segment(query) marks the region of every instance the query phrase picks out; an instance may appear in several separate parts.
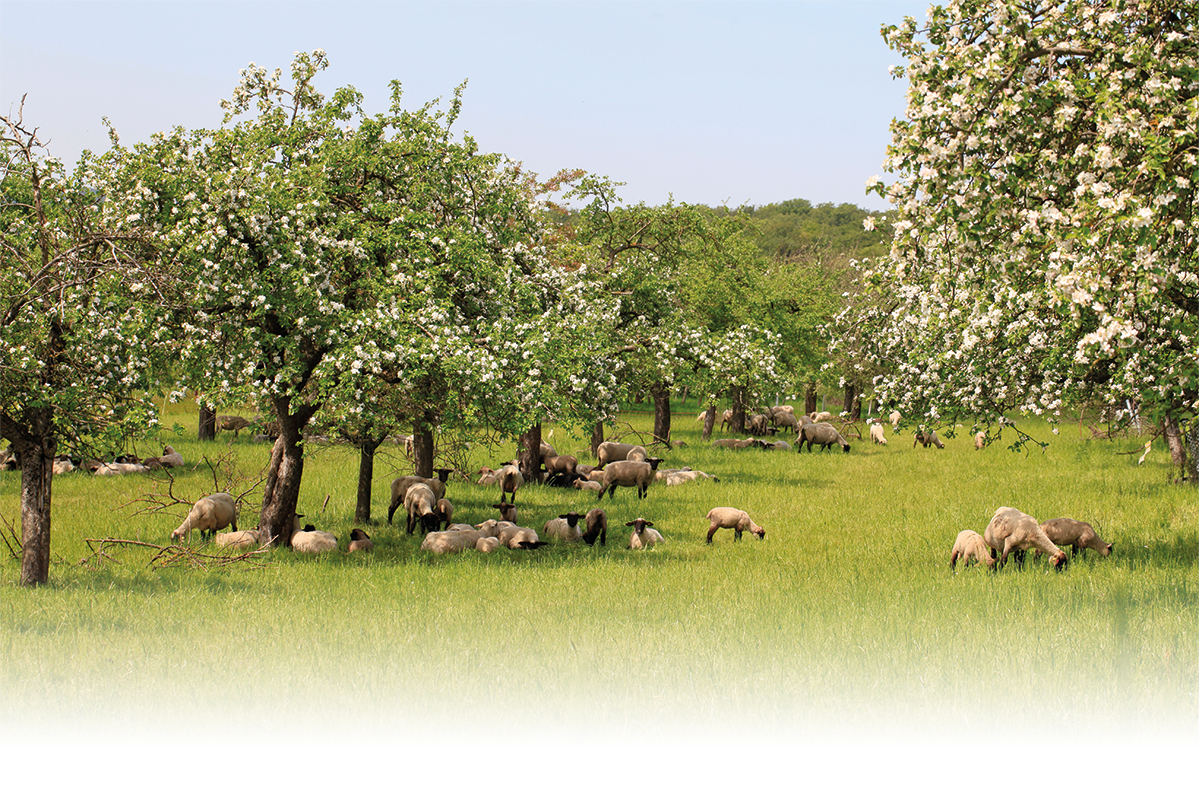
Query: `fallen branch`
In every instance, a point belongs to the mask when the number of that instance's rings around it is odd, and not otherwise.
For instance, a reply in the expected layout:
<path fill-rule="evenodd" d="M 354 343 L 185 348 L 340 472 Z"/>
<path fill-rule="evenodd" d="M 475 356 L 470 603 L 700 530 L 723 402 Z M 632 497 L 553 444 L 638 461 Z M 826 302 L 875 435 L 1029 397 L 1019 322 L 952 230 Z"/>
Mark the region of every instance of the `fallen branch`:
<path fill-rule="evenodd" d="M 264 555 L 270 551 L 270 544 L 264 544 L 255 550 L 234 553 L 224 550 L 219 550 L 215 553 L 207 553 L 179 544 L 161 545 L 138 540 L 107 538 L 95 539 L 86 537 L 85 541 L 93 553 L 92 557 L 81 560 L 81 565 L 93 559 L 98 563 L 105 558 L 119 562 L 115 557 L 104 551 L 104 547 L 113 545 L 146 548 L 156 550 L 157 554 L 150 560 L 150 565 L 156 569 L 183 566 L 207 571 L 211 568 L 231 567 L 242 564 L 255 568 L 261 568 L 265 565 L 253 561 L 258 556 Z"/>

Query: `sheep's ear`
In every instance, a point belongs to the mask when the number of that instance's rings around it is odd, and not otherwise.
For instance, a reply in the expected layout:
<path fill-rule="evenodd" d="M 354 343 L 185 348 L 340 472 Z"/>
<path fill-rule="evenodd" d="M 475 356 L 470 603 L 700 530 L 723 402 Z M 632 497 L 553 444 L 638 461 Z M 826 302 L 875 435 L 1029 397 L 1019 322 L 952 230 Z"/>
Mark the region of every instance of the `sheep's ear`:
<path fill-rule="evenodd" d="M 632 521 L 627 523 L 626 524 L 625 526 L 634 526 L 635 522 Z"/>

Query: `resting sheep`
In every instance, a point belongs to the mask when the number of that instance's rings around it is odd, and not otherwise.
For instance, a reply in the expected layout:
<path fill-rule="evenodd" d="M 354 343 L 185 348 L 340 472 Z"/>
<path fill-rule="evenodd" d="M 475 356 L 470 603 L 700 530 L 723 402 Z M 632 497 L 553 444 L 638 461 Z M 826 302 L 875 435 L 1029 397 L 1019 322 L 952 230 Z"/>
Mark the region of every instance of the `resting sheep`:
<path fill-rule="evenodd" d="M 579 490 L 590 490 L 599 492 L 604 490 L 602 485 L 598 482 L 593 480 L 583 480 L 582 478 L 574 480 L 573 487 Z"/>
<path fill-rule="evenodd" d="M 291 540 L 291 547 L 294 551 L 306 554 L 319 554 L 337 549 L 337 540 L 335 535 L 329 532 L 306 528 L 306 529 L 293 533 Z"/>
<path fill-rule="evenodd" d="M 475 548 L 478 541 L 485 536 L 482 530 L 466 525 L 457 525 L 452 529 L 428 532 L 422 541 L 421 549 L 436 554 L 443 554 L 456 553 Z"/>
<path fill-rule="evenodd" d="M 963 562 L 964 566 L 969 565 L 972 560 L 989 568 L 994 568 L 996 562 L 987 546 L 983 536 L 972 530 L 963 530 L 958 535 L 952 548 L 950 559 L 951 570 L 956 571 L 956 563 L 960 558 Z"/>
<path fill-rule="evenodd" d="M 1014 508 L 1005 506 L 998 508 L 983 534 L 986 544 L 990 548 L 992 557 L 998 560 L 998 567 L 1004 566 L 1010 554 L 1015 553 L 1015 559 L 1019 567 L 1023 565 L 1025 550 L 1032 549 L 1048 555 L 1055 569 L 1062 570 L 1067 564 L 1067 556 L 1048 537 L 1041 529 L 1035 518 Z"/>
<path fill-rule="evenodd" d="M 610 498 L 614 497 L 616 486 L 637 487 L 639 499 L 646 497 L 648 486 L 654 481 L 656 469 L 663 459 L 651 458 L 646 461 L 619 461 L 609 464 L 604 470 L 599 497 L 602 498 L 604 490 L 608 492 Z"/>
<path fill-rule="evenodd" d="M 236 532 L 236 502 L 230 494 L 221 492 L 206 496 L 196 501 L 185 520 L 170 535 L 171 540 L 183 540 L 191 530 L 200 530 L 202 537 L 206 530 L 210 536 L 227 527 L 231 527 Z"/>
<path fill-rule="evenodd" d="M 352 528 L 350 535 L 350 541 L 348 548 L 348 553 L 359 552 L 369 552 L 373 550 L 374 543 L 366 532 L 359 528 Z"/>
<path fill-rule="evenodd" d="M 798 451 L 802 452 L 805 442 L 810 453 L 813 444 L 818 444 L 822 450 L 831 451 L 832 444 L 839 444 L 845 453 L 850 452 L 850 445 L 831 423 L 821 422 L 802 426 L 796 442 Z"/>
<path fill-rule="evenodd" d="M 608 464 L 624 460 L 643 461 L 647 459 L 648 454 L 645 448 L 639 445 L 608 441 L 601 443 L 597 449 L 598 462 L 597 468 L 604 469 Z"/>
<path fill-rule="evenodd" d="M 870 426 L 869 430 L 871 441 L 876 444 L 885 445 L 888 443 L 884 435 L 884 429 L 881 424 L 875 423 Z"/>
<path fill-rule="evenodd" d="M 1040 528 L 1047 538 L 1060 548 L 1069 545 L 1073 547 L 1073 553 L 1076 557 L 1082 550 L 1088 548 L 1094 550 L 1104 557 L 1109 556 L 1115 545 L 1104 542 L 1095 532 L 1090 524 L 1070 518 L 1055 518 L 1041 524 Z"/>
<path fill-rule="evenodd" d="M 625 524 L 634 528 L 631 534 L 629 548 L 634 550 L 651 548 L 659 543 L 664 543 L 664 537 L 655 528 L 649 527 L 652 523 L 642 518 L 638 518 Z"/>
<path fill-rule="evenodd" d="M 707 544 L 711 544 L 715 532 L 719 529 L 724 528 L 733 529 L 735 542 L 741 540 L 743 532 L 747 530 L 761 540 L 766 536 L 763 528 L 752 521 L 747 512 L 736 508 L 728 507 L 717 507 L 711 509 L 705 517 L 711 522 L 707 535 Z"/>
<path fill-rule="evenodd" d="M 542 538 L 548 540 L 556 540 L 566 543 L 575 543 L 583 540 L 583 532 L 579 529 L 578 522 L 585 514 L 570 512 L 548 520 L 543 526 Z"/>

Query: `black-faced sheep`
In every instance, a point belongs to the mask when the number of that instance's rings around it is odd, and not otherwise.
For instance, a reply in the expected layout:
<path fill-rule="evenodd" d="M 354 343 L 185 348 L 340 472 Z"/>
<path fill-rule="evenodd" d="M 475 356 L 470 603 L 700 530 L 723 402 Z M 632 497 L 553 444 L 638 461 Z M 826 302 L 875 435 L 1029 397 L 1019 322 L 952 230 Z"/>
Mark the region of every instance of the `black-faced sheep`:
<path fill-rule="evenodd" d="M 435 507 L 435 511 L 441 520 L 442 526 L 449 526 L 453 521 L 454 507 L 451 501 L 447 498 L 442 498 L 437 500 Z"/>
<path fill-rule="evenodd" d="M 710 523 L 709 529 L 707 533 L 707 543 L 711 545 L 715 531 L 724 528 L 734 530 L 734 540 L 740 542 L 743 532 L 747 530 L 759 539 L 764 539 L 766 533 L 764 529 L 752 521 L 747 512 L 736 508 L 728 507 L 717 507 L 711 509 L 706 516 Z"/>
<path fill-rule="evenodd" d="M 646 497 L 648 486 L 654 481 L 656 469 L 663 459 L 651 458 L 646 461 L 617 461 L 606 466 L 603 472 L 602 488 L 598 496 L 602 497 L 605 490 L 611 499 L 614 495 L 617 486 L 637 487 L 639 499 Z"/>
<path fill-rule="evenodd" d="M 221 492 L 206 496 L 196 501 L 185 520 L 170 535 L 171 540 L 183 540 L 191 530 L 200 530 L 202 537 L 206 531 L 210 536 L 229 526 L 236 532 L 236 503 L 231 494 Z"/>
<path fill-rule="evenodd" d="M 995 566 L 995 560 L 986 544 L 984 537 L 973 530 L 964 530 L 959 533 L 951 550 L 950 560 L 951 570 L 956 570 L 956 564 L 959 559 L 966 565 L 973 561 L 991 568 Z"/>
<path fill-rule="evenodd" d="M 514 524 L 518 523 L 518 512 L 517 505 L 503 501 L 497 504 L 493 504 L 492 507 L 500 510 L 500 519 Z"/>
<path fill-rule="evenodd" d="M 397 478 L 391 482 L 391 500 L 388 511 L 388 524 L 392 523 L 394 513 L 405 501 L 407 493 L 412 486 L 419 485 L 425 485 L 433 491 L 436 500 L 445 496 L 445 482 L 437 478 L 424 478 L 414 475 L 409 475 Z"/>
<path fill-rule="evenodd" d="M 832 444 L 838 444 L 846 454 L 850 451 L 850 445 L 831 423 L 821 422 L 802 426 L 796 442 L 798 451 L 802 452 L 805 442 L 810 453 L 813 444 L 819 445 L 821 449 L 831 451 Z"/>
<path fill-rule="evenodd" d="M 642 518 L 638 518 L 625 524 L 634 528 L 631 534 L 629 549 L 648 549 L 659 543 L 664 543 L 664 537 L 657 530 L 649 526 L 653 523 Z"/>
<path fill-rule="evenodd" d="M 594 508 L 585 515 L 583 541 L 592 547 L 598 538 L 601 545 L 606 545 L 607 519 L 605 511 L 599 508 Z"/>
<path fill-rule="evenodd" d="M 319 554 L 337 549 L 337 540 L 334 534 L 324 531 L 316 530 L 309 525 L 303 530 L 293 533 L 291 540 L 291 547 L 294 551 L 306 554 Z"/>
<path fill-rule="evenodd" d="M 432 488 L 422 483 L 414 485 L 408 489 L 404 498 L 404 506 L 407 513 L 407 534 L 411 535 L 414 531 L 417 520 L 421 522 L 423 534 L 437 529 L 441 520 L 436 511 L 437 500 Z"/>
<path fill-rule="evenodd" d="M 373 550 L 374 543 L 366 532 L 359 528 L 352 528 L 350 535 L 350 541 L 348 548 L 348 553 L 359 552 L 369 552 Z"/>
<path fill-rule="evenodd" d="M 497 482 L 501 488 L 501 502 L 507 501 L 509 497 L 514 503 L 516 491 L 524 485 L 524 479 L 518 464 L 514 462 L 510 462 L 503 465 L 496 473 Z"/>
<path fill-rule="evenodd" d="M 1067 556 L 1047 536 L 1041 529 L 1035 518 L 1012 507 L 999 507 L 984 532 L 984 539 L 999 567 L 1005 566 L 1009 556 L 1013 553 L 1018 565 L 1023 565 L 1025 550 L 1033 549 L 1049 556 L 1055 569 L 1062 570 L 1067 564 Z"/>
<path fill-rule="evenodd" d="M 585 514 L 571 512 L 549 520 L 543 525 L 542 538 L 548 540 L 556 540 L 565 543 L 575 543 L 583 540 L 583 534 L 578 525 L 579 520 L 584 518 Z"/>
<path fill-rule="evenodd" d="M 1040 525 L 1042 532 L 1059 548 L 1069 545 L 1073 547 L 1073 553 L 1076 557 L 1082 550 L 1087 548 L 1092 549 L 1104 556 L 1109 556 L 1114 548 L 1113 544 L 1105 543 L 1095 532 L 1090 524 L 1070 518 L 1057 518 L 1046 521 Z"/>

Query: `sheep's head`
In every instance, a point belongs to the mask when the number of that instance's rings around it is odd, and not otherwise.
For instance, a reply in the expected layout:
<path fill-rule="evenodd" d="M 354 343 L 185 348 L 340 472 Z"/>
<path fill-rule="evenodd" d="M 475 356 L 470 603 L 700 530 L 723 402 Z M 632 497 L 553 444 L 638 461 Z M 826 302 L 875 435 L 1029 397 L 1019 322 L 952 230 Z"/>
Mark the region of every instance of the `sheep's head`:
<path fill-rule="evenodd" d="M 627 523 L 626 526 L 634 527 L 634 531 L 638 534 L 642 534 L 646 527 L 652 526 L 653 523 L 640 517 Z"/>
<path fill-rule="evenodd" d="M 751 522 L 750 528 L 750 532 L 754 535 L 760 540 L 764 539 L 766 534 L 764 528 L 758 525 Z"/>
<path fill-rule="evenodd" d="M 850 445 L 847 443 L 842 445 L 842 448 L 844 453 L 848 453 L 850 450 Z"/>
<path fill-rule="evenodd" d="M 650 464 L 652 471 L 656 470 L 661 463 L 665 460 L 661 458 L 652 457 L 646 459 L 646 462 Z"/>
<path fill-rule="evenodd" d="M 586 515 L 575 512 L 571 512 L 566 514 L 561 514 L 559 518 L 567 520 L 568 524 L 568 527 L 573 528 L 577 526 L 579 519 Z"/>
<path fill-rule="evenodd" d="M 1068 559 L 1066 553 L 1062 551 L 1059 551 L 1051 557 L 1051 561 L 1056 571 L 1063 571 L 1068 565 Z"/>

